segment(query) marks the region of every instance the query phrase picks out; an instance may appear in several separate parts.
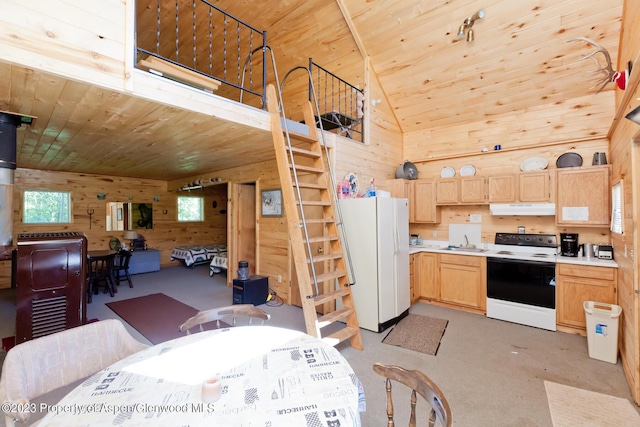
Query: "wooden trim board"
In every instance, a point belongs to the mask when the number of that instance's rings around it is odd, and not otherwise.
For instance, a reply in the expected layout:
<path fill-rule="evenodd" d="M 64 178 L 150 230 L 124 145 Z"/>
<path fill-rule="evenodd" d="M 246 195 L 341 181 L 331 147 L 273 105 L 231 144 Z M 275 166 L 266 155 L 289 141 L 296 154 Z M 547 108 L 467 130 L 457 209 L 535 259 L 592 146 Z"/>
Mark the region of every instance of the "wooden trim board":
<path fill-rule="evenodd" d="M 174 64 L 156 57 L 151 56 L 146 59 L 140 60 L 138 63 L 138 68 L 156 74 L 160 73 L 160 75 L 177 81 L 212 91 L 216 91 L 219 87 L 221 82 L 210 77 L 206 77 L 200 74 Z"/>

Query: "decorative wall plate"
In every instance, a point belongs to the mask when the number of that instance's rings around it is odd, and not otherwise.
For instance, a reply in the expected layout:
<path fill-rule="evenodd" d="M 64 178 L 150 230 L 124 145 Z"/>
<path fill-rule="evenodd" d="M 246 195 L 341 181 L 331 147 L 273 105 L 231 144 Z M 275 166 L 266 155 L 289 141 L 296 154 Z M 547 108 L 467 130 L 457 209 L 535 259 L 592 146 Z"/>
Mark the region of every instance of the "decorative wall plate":
<path fill-rule="evenodd" d="M 548 160 L 542 157 L 533 157 L 525 159 L 520 166 L 521 171 L 532 171 L 543 170 L 547 168 L 548 164 Z"/>
<path fill-rule="evenodd" d="M 583 161 L 582 157 L 577 153 L 571 152 L 567 152 L 558 157 L 556 164 L 557 168 L 578 167 L 582 165 Z"/>
<path fill-rule="evenodd" d="M 468 165 L 464 165 L 460 170 L 460 176 L 472 176 L 476 174 L 476 170 L 474 166 L 470 164 L 466 164 Z"/>
<path fill-rule="evenodd" d="M 113 236 L 110 240 L 109 244 L 109 248 L 114 251 L 119 251 L 121 248 L 121 243 L 118 238 L 114 237 Z"/>
<path fill-rule="evenodd" d="M 456 173 L 454 168 L 449 166 L 442 168 L 440 176 L 443 178 L 450 178 L 454 177 Z"/>
<path fill-rule="evenodd" d="M 359 182 L 357 177 L 355 173 L 348 173 L 345 177 L 345 179 L 349 182 L 350 190 L 350 195 L 354 195 L 358 194 L 359 190 Z"/>

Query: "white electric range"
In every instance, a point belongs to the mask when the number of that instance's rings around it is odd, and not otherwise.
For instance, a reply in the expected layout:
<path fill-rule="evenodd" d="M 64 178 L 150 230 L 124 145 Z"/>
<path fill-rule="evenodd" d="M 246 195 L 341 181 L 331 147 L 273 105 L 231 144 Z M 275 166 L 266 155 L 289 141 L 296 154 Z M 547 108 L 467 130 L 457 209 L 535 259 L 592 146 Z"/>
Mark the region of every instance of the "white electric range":
<path fill-rule="evenodd" d="M 487 317 L 503 320 L 555 331 L 556 322 L 555 266 L 558 246 L 556 236 L 548 234 L 528 234 L 496 233 L 494 249 L 487 253 Z"/>

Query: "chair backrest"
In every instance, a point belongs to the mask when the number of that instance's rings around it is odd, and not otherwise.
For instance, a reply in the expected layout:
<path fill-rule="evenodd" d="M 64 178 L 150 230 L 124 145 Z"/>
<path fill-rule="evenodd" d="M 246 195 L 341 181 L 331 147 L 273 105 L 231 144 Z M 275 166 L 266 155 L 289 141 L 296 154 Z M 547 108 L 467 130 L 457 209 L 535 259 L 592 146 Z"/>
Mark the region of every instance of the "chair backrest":
<path fill-rule="evenodd" d="M 201 311 L 183 323 L 179 328 L 180 331 L 190 334 L 190 329 L 199 326 L 199 331 L 203 331 L 203 324 L 216 321 L 216 327 L 220 328 L 220 321 L 226 319 L 231 319 L 231 326 L 237 326 L 237 318 L 248 318 L 248 324 L 253 324 L 253 319 L 259 319 L 261 324 L 270 319 L 270 315 L 264 311 L 251 304 L 240 304 L 236 305 L 222 307 Z"/>
<path fill-rule="evenodd" d="M 0 379 L 0 402 L 27 402 L 53 390 L 94 374 L 119 360 L 148 347 L 131 336 L 120 320 L 108 319 L 101 321 L 90 323 L 19 344 L 10 349 L 5 358 Z M 13 425 L 14 418 L 26 422 L 30 412 L 16 411 L 5 413 L 8 425 Z M 16 405 L 19 407 L 28 410 L 28 405 Z"/>
<path fill-rule="evenodd" d="M 119 268 L 124 270 L 128 269 L 131 256 L 132 256 L 131 252 L 126 250 L 120 250 L 117 255 L 116 260 L 115 266 Z"/>
<path fill-rule="evenodd" d="M 410 427 L 416 427 L 416 393 L 424 398 L 431 408 L 429 416 L 429 427 L 434 426 L 437 418 L 442 426 L 452 426 L 452 416 L 449 404 L 441 390 L 423 373 L 417 370 L 407 370 L 398 366 L 386 365 L 379 363 L 375 363 L 372 368 L 376 373 L 386 378 L 387 410 L 388 426 L 395 425 L 393 420 L 392 381 L 396 381 L 408 387 L 412 390 L 411 399 L 411 411 L 409 423 Z"/>

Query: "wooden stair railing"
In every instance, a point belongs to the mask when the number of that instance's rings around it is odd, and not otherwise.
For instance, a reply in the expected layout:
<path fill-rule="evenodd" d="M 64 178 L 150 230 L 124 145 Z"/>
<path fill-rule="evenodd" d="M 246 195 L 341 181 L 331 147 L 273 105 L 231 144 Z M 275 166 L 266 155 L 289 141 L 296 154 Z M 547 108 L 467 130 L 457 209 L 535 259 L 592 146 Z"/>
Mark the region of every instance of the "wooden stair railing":
<path fill-rule="evenodd" d="M 310 101 L 302 105 L 304 118 L 309 130 L 309 136 L 283 129 L 276 90 L 272 84 L 267 89 L 267 109 L 271 116 L 272 134 L 282 189 L 283 204 L 287 220 L 292 252 L 301 298 L 307 333 L 335 345 L 348 339 L 352 347 L 362 351 L 363 344 L 347 271 L 347 264 L 336 220 L 333 187 L 327 170 Z M 336 322 L 344 322 L 344 326 L 323 337 L 321 329 Z M 311 243 L 323 243 L 328 253 L 314 254 L 311 249 Z M 305 213 L 314 209 L 322 211 L 322 216 Z M 320 275 L 316 273 L 316 267 L 321 262 L 323 271 Z M 318 314 L 318 306 L 324 307 L 323 315 Z M 300 200 L 300 194 L 306 195 Z"/>

